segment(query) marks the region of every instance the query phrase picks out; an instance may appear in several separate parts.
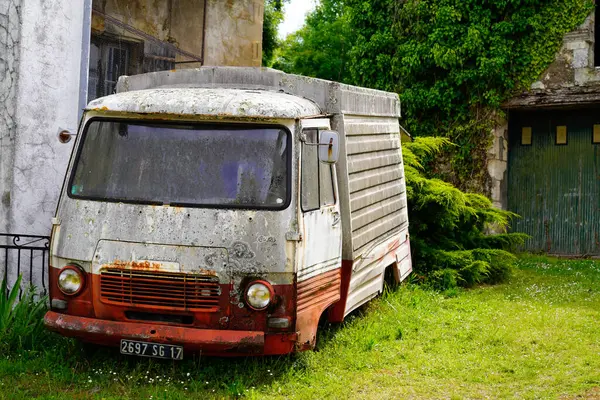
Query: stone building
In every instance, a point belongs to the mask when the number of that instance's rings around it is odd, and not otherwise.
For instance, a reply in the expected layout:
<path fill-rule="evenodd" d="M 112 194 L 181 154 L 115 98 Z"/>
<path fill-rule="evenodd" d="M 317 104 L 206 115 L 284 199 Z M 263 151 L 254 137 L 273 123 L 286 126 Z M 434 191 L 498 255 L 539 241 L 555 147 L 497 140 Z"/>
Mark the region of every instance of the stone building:
<path fill-rule="evenodd" d="M 492 179 L 492 199 L 497 206 L 518 213 L 522 218 L 513 221 L 512 231 L 524 232 L 532 237 L 525 247 L 530 251 L 567 255 L 600 255 L 600 20 L 592 13 L 578 29 L 566 35 L 561 49 L 557 54 L 555 60 L 527 92 L 513 98 L 504 104 L 506 119 L 499 122 L 494 132 L 494 144 L 490 150 L 489 172 Z"/>
<path fill-rule="evenodd" d="M 0 232 L 48 235 L 72 144 L 63 145 L 56 139 L 60 130 L 76 131 L 81 112 L 90 99 L 113 93 L 118 75 L 210 65 L 260 66 L 262 53 L 262 23 L 264 6 L 261 0 L 170 0 L 166 1 L 134 0 L 0 0 Z"/>

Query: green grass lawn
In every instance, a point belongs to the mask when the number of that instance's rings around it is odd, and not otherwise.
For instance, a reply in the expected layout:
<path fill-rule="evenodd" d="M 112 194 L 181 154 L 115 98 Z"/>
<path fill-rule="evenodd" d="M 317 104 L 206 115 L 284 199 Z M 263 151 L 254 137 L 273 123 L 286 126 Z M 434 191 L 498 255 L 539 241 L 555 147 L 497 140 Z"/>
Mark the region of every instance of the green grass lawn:
<path fill-rule="evenodd" d="M 520 258 L 513 278 L 506 284 L 440 294 L 411 285 L 405 285 L 375 301 L 359 315 L 353 315 L 341 326 L 327 327 L 322 331 L 318 350 L 293 356 L 256 359 L 234 359 L 204 358 L 179 362 L 165 362 L 121 356 L 116 351 L 105 349 L 84 353 L 71 341 L 59 339 L 51 341 L 56 345 L 42 354 L 4 355 L 0 357 L 0 399 L 58 398 L 137 399 L 219 398 L 336 398 L 414 398 L 455 399 L 490 398 L 541 399 L 600 398 L 600 374 L 600 262 L 581 260 L 562 260 L 528 256 Z"/>

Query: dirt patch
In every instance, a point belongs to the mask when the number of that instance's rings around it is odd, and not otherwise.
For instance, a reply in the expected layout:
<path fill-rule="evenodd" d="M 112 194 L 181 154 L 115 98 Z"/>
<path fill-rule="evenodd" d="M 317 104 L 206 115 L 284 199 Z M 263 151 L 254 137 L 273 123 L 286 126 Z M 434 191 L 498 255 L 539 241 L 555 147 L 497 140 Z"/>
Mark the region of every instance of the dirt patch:
<path fill-rule="evenodd" d="M 581 394 L 573 396 L 565 396 L 561 397 L 561 400 L 573 400 L 577 399 L 594 400 L 600 400 L 600 387 L 595 387 L 582 394 Z"/>

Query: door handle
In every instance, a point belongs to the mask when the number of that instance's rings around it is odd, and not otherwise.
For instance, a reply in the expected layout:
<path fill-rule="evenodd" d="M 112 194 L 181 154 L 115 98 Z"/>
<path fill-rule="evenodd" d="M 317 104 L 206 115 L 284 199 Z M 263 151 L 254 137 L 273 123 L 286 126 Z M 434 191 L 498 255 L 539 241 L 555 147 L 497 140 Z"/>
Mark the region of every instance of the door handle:
<path fill-rule="evenodd" d="M 332 226 L 335 226 L 339 224 L 341 220 L 341 217 L 339 212 L 335 211 L 333 213 L 334 220 L 332 224 Z"/>

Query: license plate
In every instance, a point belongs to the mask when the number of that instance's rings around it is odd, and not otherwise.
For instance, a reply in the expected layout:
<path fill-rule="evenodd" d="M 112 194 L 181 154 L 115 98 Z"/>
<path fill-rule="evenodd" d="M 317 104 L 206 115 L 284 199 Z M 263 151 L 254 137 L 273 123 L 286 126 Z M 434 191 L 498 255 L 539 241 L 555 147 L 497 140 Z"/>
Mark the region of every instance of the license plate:
<path fill-rule="evenodd" d="M 121 340 L 120 347 L 120 352 L 123 354 L 133 355 L 166 359 L 183 360 L 183 348 L 182 346 L 153 343 L 128 340 Z"/>

